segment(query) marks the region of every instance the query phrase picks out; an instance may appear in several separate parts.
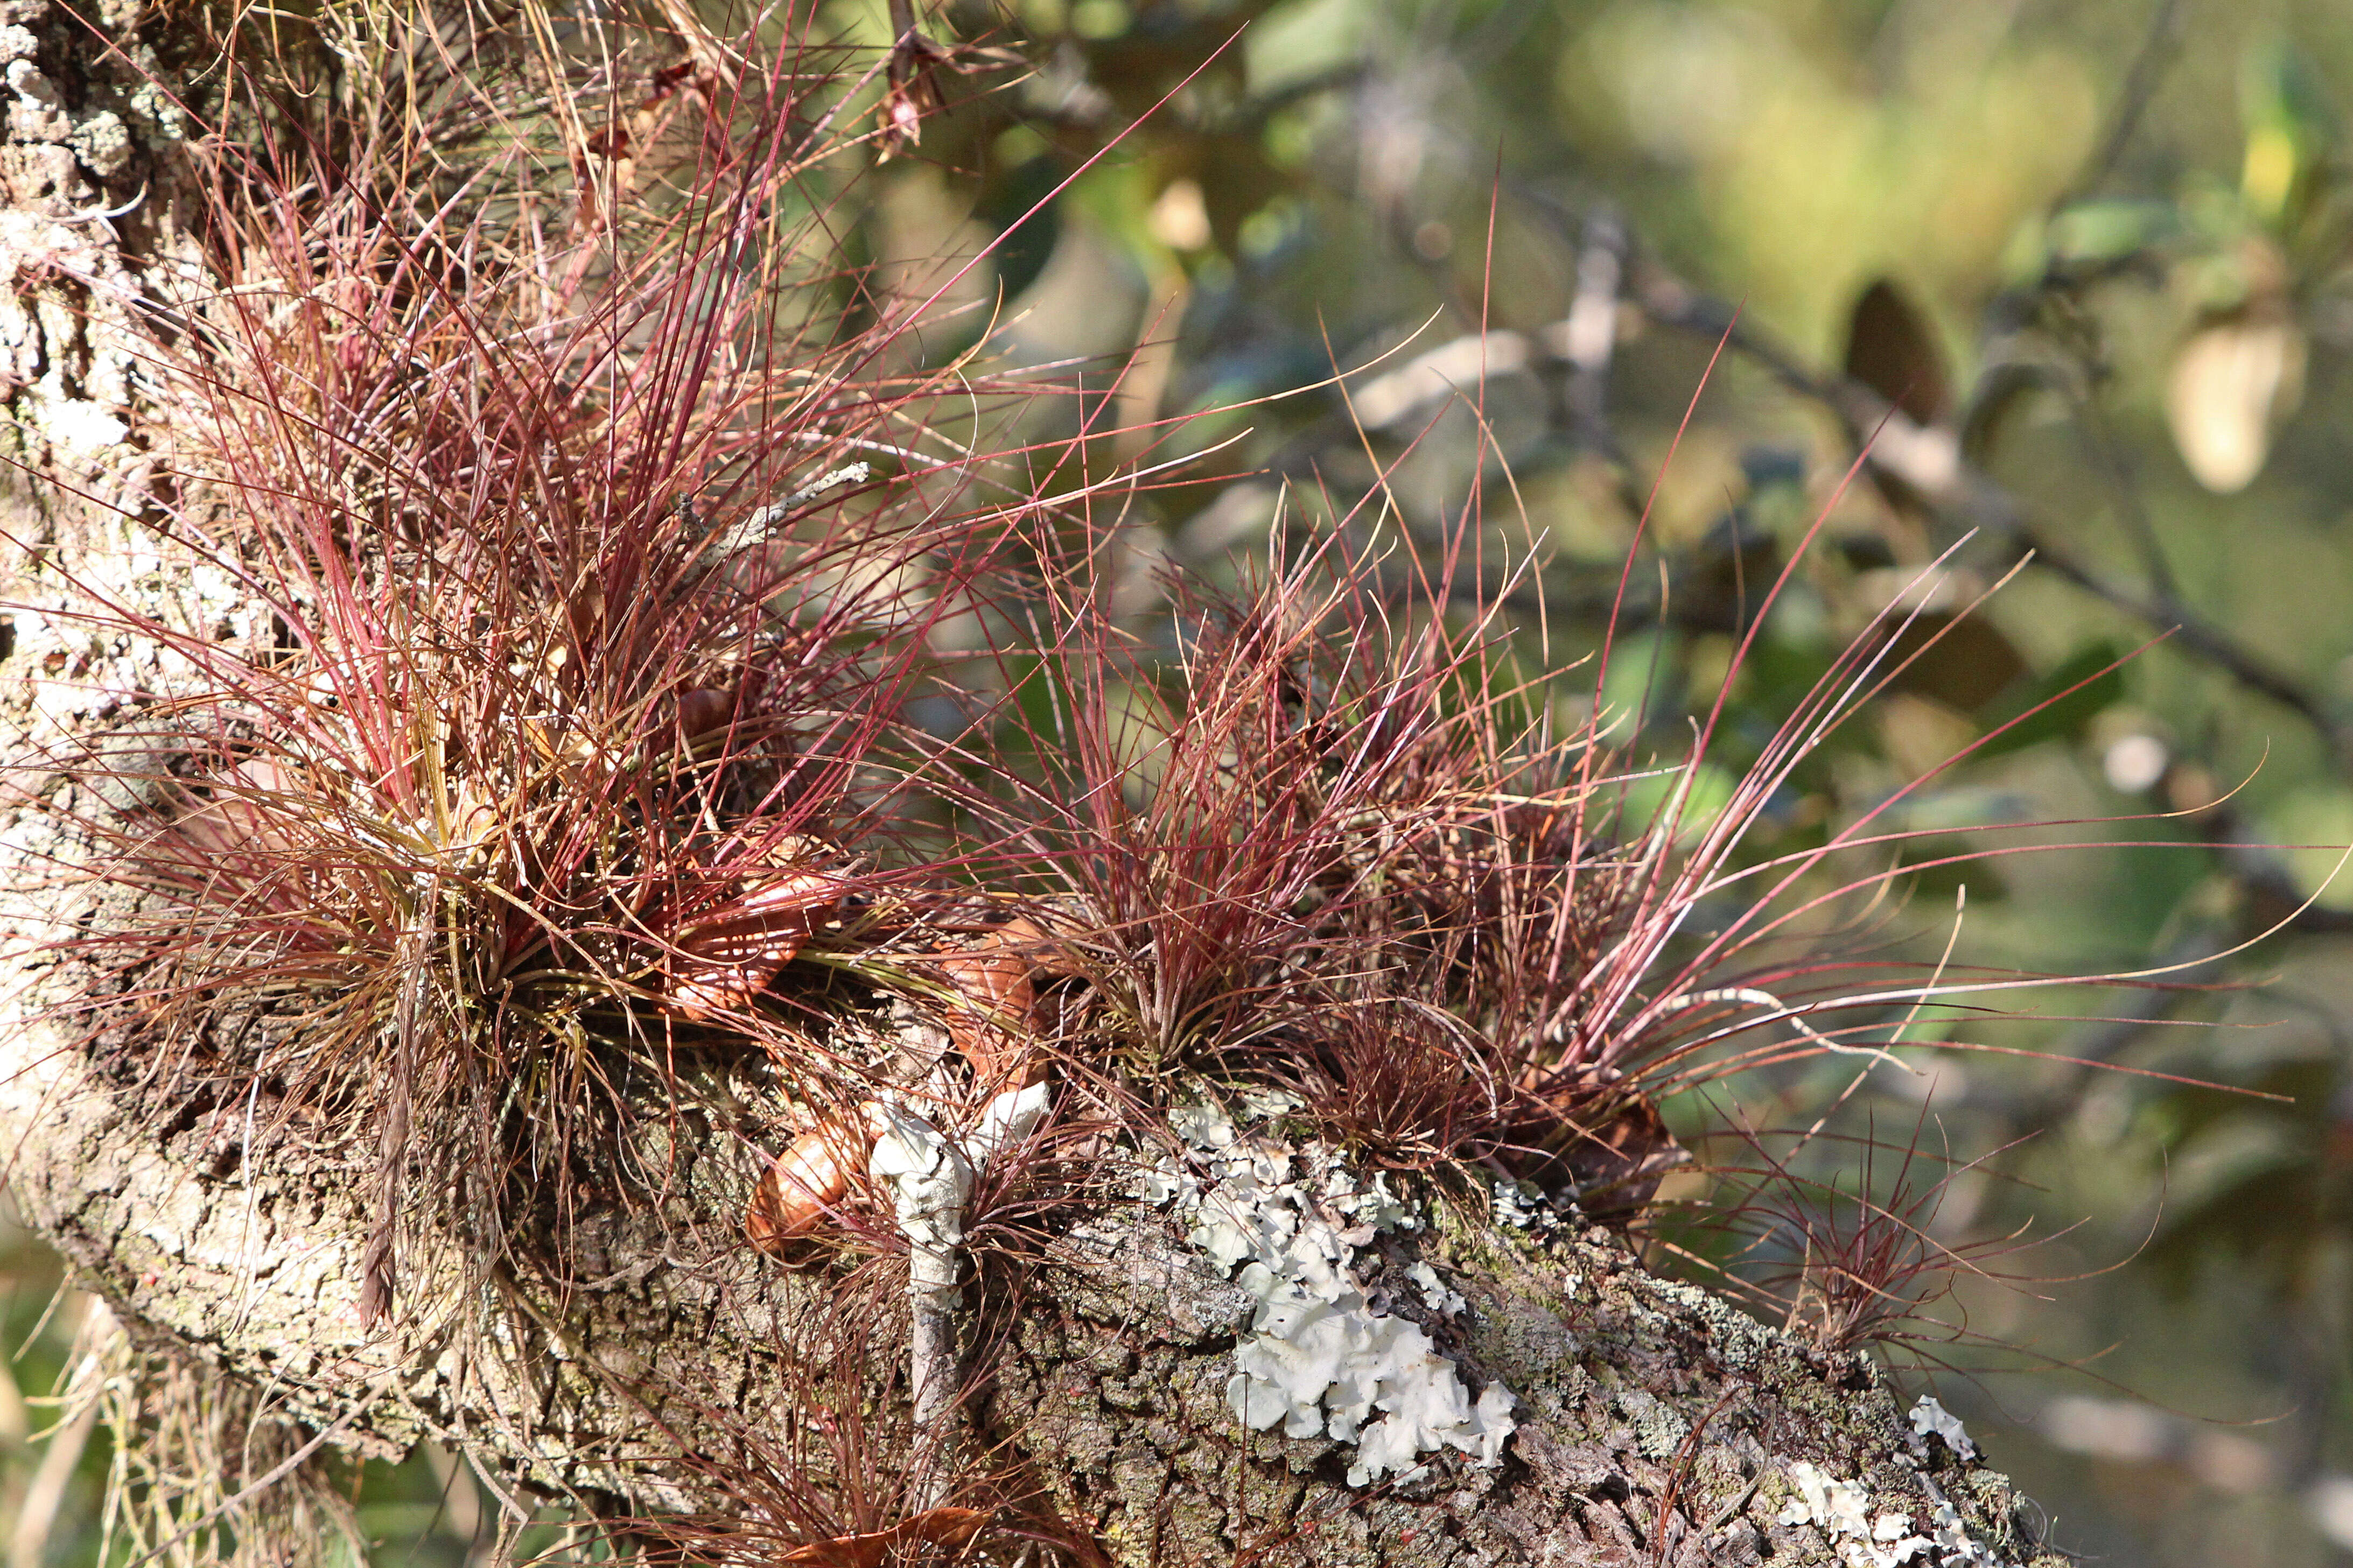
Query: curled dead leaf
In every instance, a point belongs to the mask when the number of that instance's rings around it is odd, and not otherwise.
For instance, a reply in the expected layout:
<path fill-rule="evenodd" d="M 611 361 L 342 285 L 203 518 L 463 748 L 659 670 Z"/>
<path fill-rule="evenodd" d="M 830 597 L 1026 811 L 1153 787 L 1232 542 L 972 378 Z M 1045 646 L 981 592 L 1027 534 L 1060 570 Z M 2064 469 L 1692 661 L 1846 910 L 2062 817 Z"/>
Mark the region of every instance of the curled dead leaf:
<path fill-rule="evenodd" d="M 786 1243 L 810 1233 L 846 1194 L 853 1173 L 863 1167 L 886 1124 L 880 1103 L 869 1100 L 859 1107 L 859 1121 L 850 1126 L 828 1122 L 798 1136 L 769 1165 L 757 1184 L 744 1219 L 746 1237 L 757 1249 L 775 1255 L 783 1253 Z"/>
<path fill-rule="evenodd" d="M 1042 1059 L 1034 1048 L 1036 995 L 1033 975 L 1052 972 L 1050 937 L 1026 915 L 987 933 L 970 949 L 937 958 L 936 965 L 957 999 L 948 1006 L 945 1020 L 951 1041 L 983 1083 L 997 1088 L 1028 1084 L 1042 1068 Z"/>
<path fill-rule="evenodd" d="M 675 699 L 675 710 L 679 734 L 683 740 L 691 741 L 724 728 L 735 716 L 738 697 L 733 689 L 694 688 L 679 692 Z"/>
<path fill-rule="evenodd" d="M 685 929 L 673 939 L 674 951 L 664 958 L 669 979 L 662 1000 L 665 1006 L 693 1022 L 746 1007 L 803 949 L 819 920 L 836 910 L 846 892 L 843 883 L 834 877 L 818 871 L 783 872 L 735 901 L 723 914 Z"/>

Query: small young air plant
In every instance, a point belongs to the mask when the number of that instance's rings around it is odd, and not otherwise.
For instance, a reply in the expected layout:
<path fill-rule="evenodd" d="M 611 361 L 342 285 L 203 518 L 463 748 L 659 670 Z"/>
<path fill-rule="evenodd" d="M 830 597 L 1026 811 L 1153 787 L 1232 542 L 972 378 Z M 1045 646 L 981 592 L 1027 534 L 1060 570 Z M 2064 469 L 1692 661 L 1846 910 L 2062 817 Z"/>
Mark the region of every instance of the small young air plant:
<path fill-rule="evenodd" d="M 1916 1370 L 1950 1369 L 1949 1352 L 1968 1345 L 1994 1346 L 1968 1325 L 1964 1287 L 2030 1292 L 2060 1280 L 2019 1271 L 2010 1261 L 2061 1239 L 2065 1230 L 2030 1237 L 2024 1226 L 1999 1236 L 1948 1240 L 1941 1216 L 1957 1184 L 1988 1177 L 1989 1165 L 2016 1143 L 1966 1160 L 1924 1145 L 1931 1117 L 1924 1104 L 1908 1139 L 1898 1145 L 1878 1137 L 1873 1126 L 1857 1134 L 1824 1131 L 1822 1124 L 1778 1135 L 1741 1125 L 1733 1133 L 1742 1151 L 1709 1167 L 1717 1186 L 1736 1194 L 1714 1205 L 1699 1223 L 1715 1237 L 1707 1257 L 1687 1253 L 1716 1279 L 1792 1334 L 1832 1352 L 1871 1348 L 1909 1362 Z M 1815 1174 L 1805 1170 L 1809 1152 L 1829 1152 L 1831 1173 Z"/>

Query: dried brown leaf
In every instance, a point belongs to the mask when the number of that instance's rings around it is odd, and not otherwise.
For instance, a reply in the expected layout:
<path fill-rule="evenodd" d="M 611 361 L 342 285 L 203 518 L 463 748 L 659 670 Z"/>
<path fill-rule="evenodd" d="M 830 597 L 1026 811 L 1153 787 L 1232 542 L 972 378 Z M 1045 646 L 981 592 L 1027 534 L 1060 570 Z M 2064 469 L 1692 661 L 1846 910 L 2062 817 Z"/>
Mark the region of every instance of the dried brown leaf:
<path fill-rule="evenodd" d="M 989 932 L 969 950 L 939 957 L 935 964 L 959 999 L 947 1009 L 946 1025 L 953 1044 L 983 1083 L 996 1088 L 1032 1083 L 1044 1060 L 1033 1046 L 1038 1023 L 1035 975 L 1066 973 L 1053 963 L 1053 940 L 1033 921 L 1023 915 Z"/>
<path fill-rule="evenodd" d="M 763 1174 L 745 1214 L 745 1236 L 754 1247 L 773 1255 L 783 1255 L 787 1243 L 809 1233 L 847 1194 L 852 1174 L 865 1163 L 884 1125 L 879 1103 L 868 1100 L 859 1108 L 859 1121 L 851 1126 L 829 1121 L 795 1139 Z"/>
<path fill-rule="evenodd" d="M 780 1564 L 809 1565 L 813 1568 L 882 1568 L 892 1548 L 902 1545 L 927 1544 L 954 1552 L 970 1543 L 989 1518 L 983 1510 L 944 1506 L 925 1510 L 888 1530 L 838 1537 L 797 1547 L 777 1558 Z"/>

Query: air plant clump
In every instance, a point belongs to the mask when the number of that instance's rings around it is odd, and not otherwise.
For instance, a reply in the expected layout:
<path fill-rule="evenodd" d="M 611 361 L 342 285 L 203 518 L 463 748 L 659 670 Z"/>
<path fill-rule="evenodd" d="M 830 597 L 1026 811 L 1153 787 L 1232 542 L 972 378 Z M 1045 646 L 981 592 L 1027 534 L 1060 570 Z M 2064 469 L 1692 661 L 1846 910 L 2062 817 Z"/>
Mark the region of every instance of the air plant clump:
<path fill-rule="evenodd" d="M 1022 921 L 954 883 L 952 858 L 908 848 L 927 744 L 901 714 L 952 676 L 944 624 L 985 610 L 983 585 L 1042 498 L 1000 483 L 1010 464 L 940 435 L 931 405 L 1034 401 L 1037 384 L 878 369 L 921 310 L 837 269 L 828 162 L 858 89 L 807 47 L 807 20 L 729 42 L 676 22 L 480 37 L 427 86 L 333 11 L 319 21 L 360 74 L 382 67 L 385 119 L 353 142 L 328 137 L 229 56 L 217 97 L 189 102 L 213 271 L 186 277 L 142 371 L 175 413 L 163 483 L 119 518 L 195 602 L 161 605 L 149 583 L 52 565 L 54 595 L 18 608 L 31 641 L 144 649 L 128 669 L 58 660 L 13 795 L 62 828 L 57 877 L 107 905 L 47 942 L 50 965 L 76 977 L 55 1011 L 121 1090 L 178 1123 L 238 1124 L 248 1155 L 293 1133 L 372 1166 L 373 1233 L 360 1265 L 364 1327 L 418 1305 L 409 1245 L 454 1240 L 473 1275 L 572 1279 L 566 1247 L 581 1215 L 675 1198 L 685 1142 L 751 1097 L 750 1128 L 780 1151 L 722 1245 L 787 1255 L 828 1218 L 863 1232 L 913 1264 L 918 1428 L 947 1410 L 956 1371 L 935 1348 L 955 1301 L 963 1205 L 987 1156 L 984 1106 L 1004 1104 L 1000 1142 L 1018 1141 L 1042 1112 Z M 792 1515 L 820 1546 L 962 1545 L 975 1530 L 940 1463 L 913 1464 L 899 1503 Z M 720 1491 L 756 1509 L 753 1479 L 727 1471 Z M 818 1473 L 855 1485 L 839 1452 Z"/>
<path fill-rule="evenodd" d="M 1970 1239 L 1949 1239 L 1939 1218 L 1957 1184 L 1984 1174 L 2003 1149 L 1962 1161 L 1923 1146 L 1929 1118 L 1925 1108 L 1908 1142 L 1892 1145 L 1869 1130 L 1858 1135 L 1814 1129 L 1775 1136 L 1747 1129 L 1739 1133 L 1746 1152 L 1711 1164 L 1725 1194 L 1704 1220 L 1718 1240 L 1707 1266 L 1726 1287 L 1788 1332 L 1831 1352 L 1873 1347 L 1924 1368 L 1945 1365 L 1950 1351 L 1984 1342 L 1971 1331 L 1956 1300 L 1965 1284 L 2021 1292 L 2056 1282 L 2021 1271 L 2011 1260 L 2058 1239 L 2064 1232 L 2029 1237 L 2024 1230 Z M 1810 1146 L 1853 1151 L 1837 1175 L 1813 1175 L 1801 1167 Z"/>
<path fill-rule="evenodd" d="M 1556 738 L 1506 715 L 1542 709 L 1526 680 L 1507 678 L 1504 628 L 1489 615 L 1459 626 L 1405 597 L 1385 604 L 1374 566 L 1338 531 L 1236 594 L 1176 576 L 1168 584 L 1176 643 L 1158 654 L 1109 619 L 1100 595 L 1079 582 L 1047 604 L 1037 651 L 1008 653 L 996 752 L 966 770 L 956 803 L 985 831 L 972 858 L 1021 893 L 1051 953 L 1061 997 L 1057 1035 L 1072 1071 L 1165 1105 L 1153 1082 L 1173 1067 L 1295 1088 L 1341 1136 L 1409 1163 L 1485 1155 L 1510 1142 L 1520 1121 L 1546 1119 L 1514 1063 L 1525 1043 L 1499 1037 L 1498 976 L 1518 973 L 1538 931 L 1566 944 L 1604 942 L 1615 875 L 1605 855 L 1580 856 L 1558 833 L 1598 792 L 1577 770 L 1590 737 Z"/>
<path fill-rule="evenodd" d="M 1170 1104 L 1169 1068 L 1292 1091 L 1323 1132 L 1391 1163 L 1541 1176 L 1591 1215 L 1632 1214 L 1681 1155 L 1656 1112 L 1660 1100 L 1735 1073 L 1811 1054 L 1888 1058 L 1855 1037 L 1907 1022 L 1937 985 L 1855 986 L 1857 966 L 1829 963 L 1794 940 L 1894 875 L 1884 867 L 1825 889 L 1820 872 L 1837 855 L 1901 844 L 1915 834 L 1872 831 L 1901 793 L 1821 845 L 1774 858 L 1745 853 L 1769 802 L 1831 732 L 1923 650 L 1899 653 L 1906 615 L 1896 607 L 1845 648 L 1715 811 L 1694 803 L 1692 783 L 1710 762 L 1724 696 L 1683 759 L 1651 763 L 1612 741 L 1607 712 L 1564 725 L 1539 677 L 1518 674 L 1525 644 L 1493 604 L 1466 607 L 1430 590 L 1451 563 L 1398 584 L 1346 522 L 1230 591 L 1171 574 L 1167 639 L 1158 647 L 1109 616 L 1103 590 L 1080 576 L 1049 594 L 1033 646 L 998 655 L 1003 702 L 993 752 L 969 751 L 947 788 L 979 835 L 968 862 L 1020 894 L 1053 993 L 1057 1061 L 1111 1103 Z M 1778 1038 L 1735 1048 L 1736 1037 L 1775 1024 Z"/>
<path fill-rule="evenodd" d="M 816 1079 L 800 1036 L 754 1002 L 803 948 L 874 902 L 899 783 L 874 752 L 930 659 L 927 641 L 997 548 L 959 497 L 970 465 L 924 435 L 934 380 L 871 369 L 903 321 L 850 327 L 839 305 L 821 162 L 832 145 L 806 112 L 829 72 L 795 29 L 718 65 L 716 40 L 613 25 L 610 58 L 529 51 L 453 75 L 430 141 L 470 153 L 440 171 L 406 164 L 386 127 L 356 148 L 323 144 L 260 93 L 208 106 L 209 237 L 222 276 L 186 281 L 177 340 L 144 367 L 178 415 L 172 489 L 138 520 L 210 594 L 199 616 L 175 622 L 120 588 L 86 581 L 58 632 L 132 633 L 160 649 L 149 687 L 107 723 L 53 744 L 26 773 L 96 782 L 128 815 L 91 818 L 100 872 L 141 900 L 140 914 L 83 945 L 117 983 L 106 1038 L 134 1019 L 137 1049 L 121 1061 L 153 1087 L 382 1128 L 385 1225 L 369 1267 L 372 1313 L 392 1299 L 394 1224 L 416 1155 L 462 1151 L 481 1161 L 480 1234 L 496 1239 L 509 1177 L 562 1199 L 596 1112 L 682 1029 L 744 1033 Z M 259 1010 L 256 1039 L 227 1048 L 219 1020 Z M 591 120 L 564 180 L 548 121 L 565 136 Z M 568 233 L 538 212 L 564 193 Z"/>
<path fill-rule="evenodd" d="M 82 983 L 58 1011 L 126 1093 L 177 1124 L 211 1119 L 250 1153 L 297 1135 L 375 1167 L 359 1316 L 378 1328 L 437 1288 L 403 1267 L 418 1240 L 455 1241 L 468 1268 L 571 1279 L 567 1243 L 584 1212 L 658 1203 L 682 1184 L 680 1137 L 742 1081 L 760 1091 L 775 1143 L 871 1096 L 877 1066 L 819 1027 L 824 1013 L 871 1000 L 851 981 L 781 1009 L 763 998 L 797 956 L 850 932 L 920 923 L 892 889 L 888 850 L 905 776 L 878 751 L 934 660 L 928 640 L 994 555 L 996 513 L 965 499 L 973 459 L 930 435 L 937 378 L 874 369 L 909 313 L 857 325 L 864 280 L 836 269 L 822 98 L 833 64 L 804 50 L 805 26 L 723 49 L 712 37 L 614 23 L 598 48 L 485 38 L 420 105 L 393 80 L 377 141 L 326 141 L 233 66 L 221 100 L 195 103 L 213 275 L 188 278 L 142 370 L 174 411 L 169 479 L 122 523 L 201 596 L 193 614 L 160 607 L 144 584 L 79 576 L 19 616 L 34 637 L 153 649 L 119 688 L 68 667 L 44 695 L 63 722 L 14 773 L 19 799 L 53 813 L 81 847 L 58 874 L 104 894 L 108 917 L 49 943 Z M 397 133 L 421 129 L 440 163 L 419 168 Z M 961 405 L 988 381 L 950 374 Z"/>

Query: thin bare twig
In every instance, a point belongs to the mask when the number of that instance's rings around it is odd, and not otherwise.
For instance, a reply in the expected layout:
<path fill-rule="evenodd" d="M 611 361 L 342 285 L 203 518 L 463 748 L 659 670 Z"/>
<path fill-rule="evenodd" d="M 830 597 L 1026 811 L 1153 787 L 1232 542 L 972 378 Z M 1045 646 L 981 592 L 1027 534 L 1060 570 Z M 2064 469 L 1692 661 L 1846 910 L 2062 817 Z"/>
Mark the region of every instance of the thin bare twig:
<path fill-rule="evenodd" d="M 2049 210 L 2054 213 L 2094 193 L 2117 169 L 2158 89 L 2182 37 L 2183 0 L 2161 0 L 2152 13 L 2149 24 L 2126 75 L 2099 148 L 2073 182 L 2050 205 Z"/>

